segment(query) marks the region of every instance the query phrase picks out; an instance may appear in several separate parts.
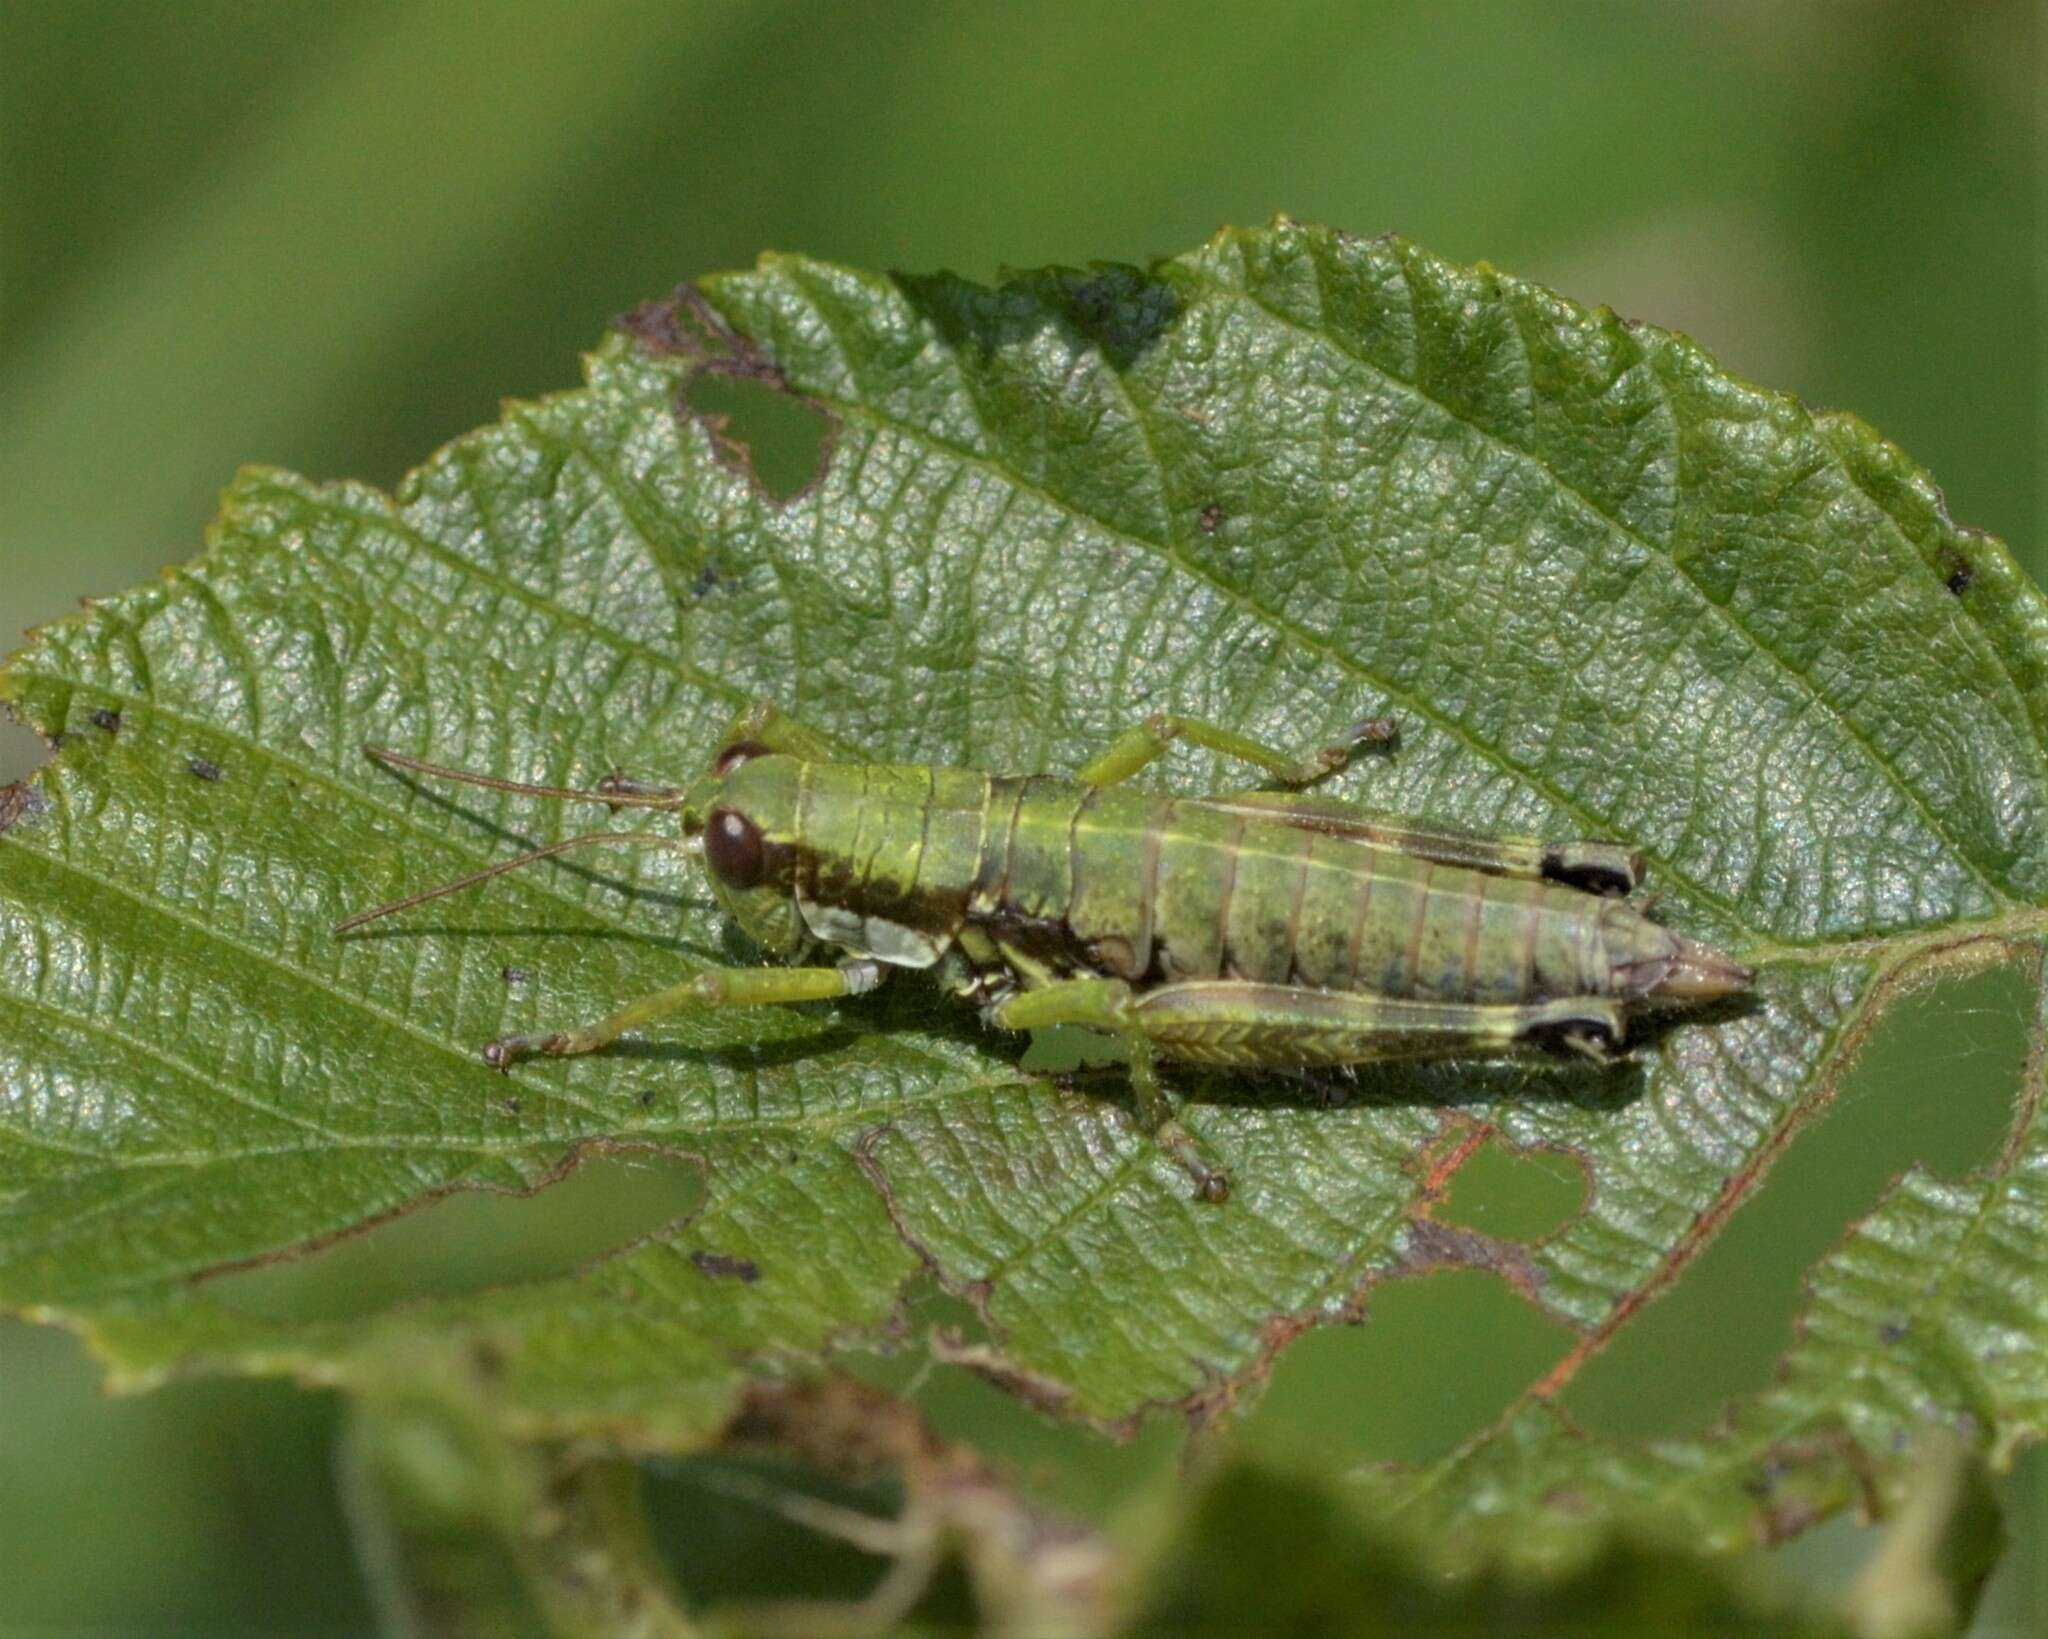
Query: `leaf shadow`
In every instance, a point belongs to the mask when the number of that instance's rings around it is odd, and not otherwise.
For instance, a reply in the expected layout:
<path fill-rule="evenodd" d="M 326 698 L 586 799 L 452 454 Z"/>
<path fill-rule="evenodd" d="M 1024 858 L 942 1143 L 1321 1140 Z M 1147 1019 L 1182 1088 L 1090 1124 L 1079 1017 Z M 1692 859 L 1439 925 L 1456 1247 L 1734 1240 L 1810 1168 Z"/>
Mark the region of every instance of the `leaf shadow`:
<path fill-rule="evenodd" d="M 1614 1114 L 1643 1098 L 1648 1090 L 1650 1065 L 1632 1056 L 1607 1065 L 1505 1060 L 1492 1062 L 1453 1058 L 1435 1063 L 1385 1063 L 1333 1069 L 1260 1068 L 1226 1078 L 1209 1073 L 1187 1090 L 1193 1103 L 1241 1108 L 1304 1108 L 1309 1109 L 1422 1107 L 1452 1109 L 1508 1102 L 1566 1104 L 1595 1113 Z"/>

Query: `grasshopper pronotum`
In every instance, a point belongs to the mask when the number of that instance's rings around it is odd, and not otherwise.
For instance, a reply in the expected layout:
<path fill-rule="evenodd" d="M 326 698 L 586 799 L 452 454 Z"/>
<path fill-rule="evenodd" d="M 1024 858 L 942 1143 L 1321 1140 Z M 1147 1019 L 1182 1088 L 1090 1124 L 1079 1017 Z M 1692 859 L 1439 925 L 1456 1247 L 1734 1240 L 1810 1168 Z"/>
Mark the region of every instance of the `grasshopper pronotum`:
<path fill-rule="evenodd" d="M 345 931 L 573 848 L 601 845 L 701 847 L 711 889 L 742 930 L 785 966 L 708 969 L 583 1027 L 498 1038 L 482 1050 L 488 1064 L 591 1052 L 670 1012 L 853 996 L 875 988 L 891 968 L 921 968 L 1003 1030 L 1080 1023 L 1121 1038 L 1140 1118 L 1208 1200 L 1226 1200 L 1230 1186 L 1175 1118 L 1156 1069 L 1160 1059 L 1228 1066 L 1311 1066 L 1551 1050 L 1605 1060 L 1624 1048 L 1632 1008 L 1700 1003 L 1746 990 L 1752 974 L 1720 951 L 1656 924 L 1626 900 L 1642 879 L 1642 858 L 1619 844 L 1512 839 L 1423 828 L 1343 802 L 1282 790 L 1189 797 L 1140 791 L 1123 783 L 1180 738 L 1253 765 L 1282 786 L 1305 786 L 1341 767 L 1358 745 L 1395 740 L 1391 719 L 1361 721 L 1343 743 L 1295 757 L 1208 722 L 1159 713 L 1132 727 L 1072 776 L 997 776 L 969 769 L 847 761 L 801 724 L 765 703 L 743 710 L 722 739 L 708 772 L 686 789 L 650 787 L 612 777 L 587 792 L 501 780 L 366 746 L 367 755 L 389 767 L 499 790 L 677 813 L 682 834 L 604 831 L 570 838 L 340 923 Z M 846 953 L 833 964 L 805 960 L 823 948 Z"/>

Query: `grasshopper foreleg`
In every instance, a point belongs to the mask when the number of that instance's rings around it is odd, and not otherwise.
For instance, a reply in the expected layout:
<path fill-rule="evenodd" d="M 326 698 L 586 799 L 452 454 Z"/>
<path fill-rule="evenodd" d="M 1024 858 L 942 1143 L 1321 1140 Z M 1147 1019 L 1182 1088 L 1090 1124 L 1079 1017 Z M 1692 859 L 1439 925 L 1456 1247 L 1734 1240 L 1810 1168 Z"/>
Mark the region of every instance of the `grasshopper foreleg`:
<path fill-rule="evenodd" d="M 669 1014 L 690 1010 L 782 1004 L 863 994 L 879 986 L 885 970 L 879 962 L 861 957 L 830 967 L 741 967 L 708 969 L 683 982 L 639 999 L 593 1025 L 541 1034 L 510 1034 L 491 1042 L 482 1050 L 485 1061 L 500 1070 L 531 1056 L 572 1057 L 602 1049 L 628 1032 Z"/>
<path fill-rule="evenodd" d="M 1294 787 L 1314 783 L 1343 767 L 1359 744 L 1391 745 L 1398 737 L 1398 724 L 1390 717 L 1367 718 L 1351 726 L 1343 741 L 1302 753 L 1288 753 L 1206 720 L 1157 712 L 1120 733 L 1107 748 L 1081 768 L 1075 776 L 1082 784 L 1104 786 L 1122 782 L 1165 754 L 1174 740 L 1180 739 L 1257 767 L 1280 783 Z"/>

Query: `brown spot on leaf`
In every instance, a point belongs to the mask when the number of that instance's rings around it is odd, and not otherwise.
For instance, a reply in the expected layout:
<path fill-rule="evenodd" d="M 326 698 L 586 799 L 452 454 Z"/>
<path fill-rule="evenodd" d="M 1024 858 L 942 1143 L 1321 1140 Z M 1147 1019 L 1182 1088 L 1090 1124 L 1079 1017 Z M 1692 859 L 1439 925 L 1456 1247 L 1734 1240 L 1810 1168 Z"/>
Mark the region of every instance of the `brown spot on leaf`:
<path fill-rule="evenodd" d="M 1203 508 L 1198 516 L 1199 526 L 1204 533 L 1214 533 L 1226 518 L 1222 506 L 1212 503 Z"/>
<path fill-rule="evenodd" d="M 619 317 L 614 323 L 653 355 L 686 359 L 693 363 L 678 398 L 678 417 L 705 430 L 721 462 L 742 475 L 755 490 L 777 504 L 787 504 L 810 492 L 828 471 L 839 430 L 839 420 L 819 401 L 793 388 L 781 368 L 756 342 L 735 330 L 695 284 L 683 284 L 666 299 L 644 303 Z M 732 429 L 732 414 L 744 412 L 741 404 L 701 405 L 696 401 L 701 387 L 719 379 L 757 384 L 816 419 L 815 449 L 803 463 L 809 475 L 793 485 L 772 486 L 762 481 L 750 439 Z M 691 595 L 699 599 L 716 585 L 700 575 Z"/>
<path fill-rule="evenodd" d="M 657 356 L 701 357 L 705 351 L 705 338 L 692 324 L 688 296 L 696 295 L 693 287 L 681 286 L 669 298 L 645 301 L 614 320 L 616 327 L 635 338 L 647 351 Z"/>
<path fill-rule="evenodd" d="M 1475 1268 L 1499 1276 L 1524 1297 L 1534 1300 L 1544 1284 L 1543 1272 L 1520 1243 L 1501 1241 L 1479 1232 L 1418 1217 L 1406 1229 L 1402 1255 L 1404 1270 L 1418 1273 L 1445 1267 Z"/>
<path fill-rule="evenodd" d="M 49 807 L 49 799 L 29 783 L 23 782 L 0 787 L 0 834 L 4 834 L 25 820 L 31 821 L 40 817 Z"/>
<path fill-rule="evenodd" d="M 760 1280 L 760 1267 L 752 1260 L 740 1256 L 704 1249 L 695 1249 L 689 1255 L 690 1260 L 700 1273 L 711 1279 L 735 1279 L 748 1286 Z"/>

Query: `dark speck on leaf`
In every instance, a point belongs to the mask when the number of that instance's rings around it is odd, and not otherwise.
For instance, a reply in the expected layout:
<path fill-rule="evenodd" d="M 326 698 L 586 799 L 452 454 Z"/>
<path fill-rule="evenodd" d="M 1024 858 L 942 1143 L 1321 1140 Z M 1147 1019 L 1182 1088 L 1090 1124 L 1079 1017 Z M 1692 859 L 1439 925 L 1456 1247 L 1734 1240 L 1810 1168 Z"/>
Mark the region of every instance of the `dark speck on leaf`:
<path fill-rule="evenodd" d="M 515 1095 L 506 1097 L 501 1100 L 501 1107 L 507 1115 L 517 1117 L 523 1108 L 521 1099 Z"/>
<path fill-rule="evenodd" d="M 1945 582 L 1948 590 L 1954 595 L 1959 597 L 1965 594 L 1974 582 L 1975 574 L 1974 567 L 1966 560 L 1958 558 L 1952 563 Z"/>
<path fill-rule="evenodd" d="M 1219 528 L 1225 517 L 1223 509 L 1218 505 L 1211 503 L 1203 508 L 1198 517 L 1199 526 L 1206 533 L 1212 533 Z"/>
<path fill-rule="evenodd" d="M 760 1270 L 756 1263 L 746 1258 L 702 1249 L 690 1252 L 690 1260 L 701 1273 L 710 1278 L 735 1278 L 744 1284 L 753 1284 L 760 1279 Z"/>
<path fill-rule="evenodd" d="M 698 570 L 690 585 L 690 596 L 693 601 L 701 601 L 722 584 L 724 578 L 716 566 L 707 563 Z"/>
<path fill-rule="evenodd" d="M 94 726 L 110 734 L 118 734 L 122 723 L 121 713 L 107 708 L 97 708 L 91 714 L 90 719 Z"/>
<path fill-rule="evenodd" d="M 506 966 L 501 969 L 501 977 L 504 983 L 511 987 L 520 987 L 529 983 L 532 977 L 529 971 L 515 966 Z"/>
<path fill-rule="evenodd" d="M 216 783 L 224 779 L 224 773 L 220 766 L 206 759 L 194 756 L 188 759 L 187 766 L 189 772 L 195 777 L 210 783 Z"/>
<path fill-rule="evenodd" d="M 655 1091 L 650 1089 L 643 1092 L 638 1099 L 643 1108 L 651 1108 L 655 1100 Z"/>
<path fill-rule="evenodd" d="M 1888 1346 L 1897 1344 L 1906 1336 L 1907 1328 L 1904 1323 L 1895 1321 L 1883 1324 L 1879 1329 L 1879 1337 L 1881 1342 Z"/>

